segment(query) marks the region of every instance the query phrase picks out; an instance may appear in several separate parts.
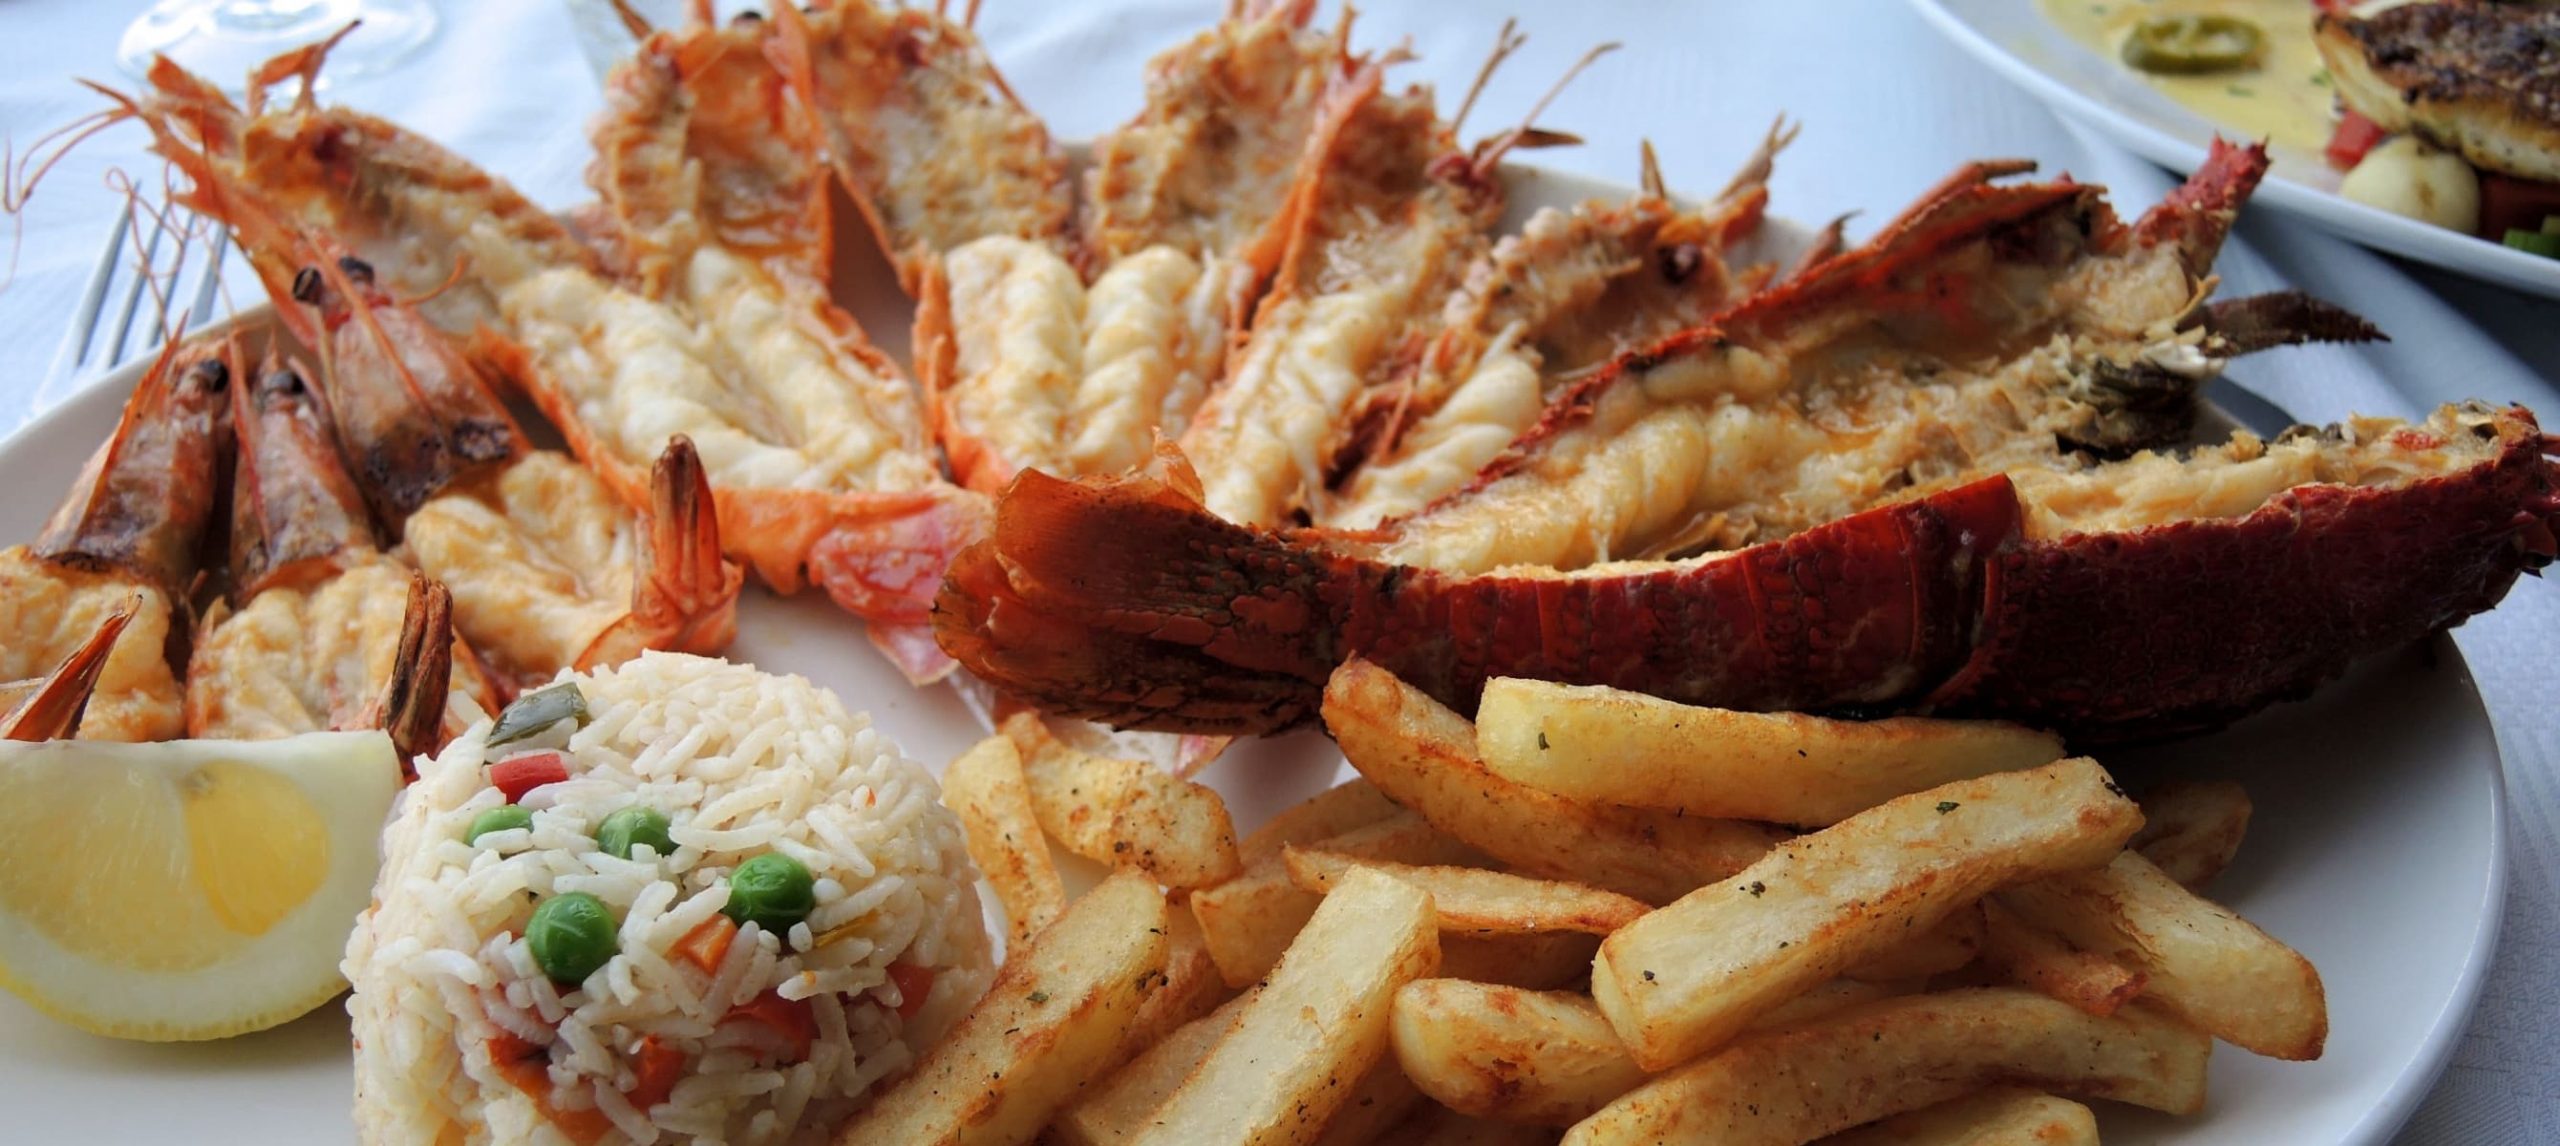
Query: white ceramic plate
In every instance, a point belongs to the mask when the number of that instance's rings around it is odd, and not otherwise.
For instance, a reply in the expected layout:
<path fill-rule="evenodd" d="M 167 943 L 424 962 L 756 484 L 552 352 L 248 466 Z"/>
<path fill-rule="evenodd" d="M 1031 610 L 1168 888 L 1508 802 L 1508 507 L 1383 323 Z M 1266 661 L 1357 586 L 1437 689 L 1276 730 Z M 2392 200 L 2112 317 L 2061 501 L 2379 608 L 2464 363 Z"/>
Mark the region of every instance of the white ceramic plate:
<path fill-rule="evenodd" d="M 2179 1121 L 2109 1106 L 2101 1115 L 2110 1144 L 2381 1143 L 2417 1106 L 2461 1031 L 2491 954 L 2503 899 L 2504 843 L 2498 759 L 2487 716 L 2452 642 L 2441 640 L 2374 662 L 2305 703 L 2286 706 L 2212 737 L 2104 758 L 2130 784 L 2189 773 L 2242 779 L 2258 804 L 2249 841 L 2214 893 L 2310 956 L 2325 975 L 2333 1022 L 2327 1057 L 2315 1064 L 2282 1064 L 2221 1047 L 2212 1070 L 2213 1101 L 2205 1117 Z M 347 1144 L 354 1139 L 346 1016 L 335 1004 L 280 1029 L 211 1044 L 157 1046 L 100 1039 L 60 1025 L 0 994 L 0 1142 Z M 952 687 L 916 691 L 870 649 L 857 624 L 813 593 L 786 600 L 750 587 L 731 656 L 773 671 L 800 673 L 836 691 L 935 771 L 981 735 L 985 727 Z M 140 368 L 117 371 L 0 444 L 0 539 L 31 538 L 94 447 L 111 431 Z M 1350 774 L 1323 736 L 1305 732 L 1237 746 L 1201 777 L 1226 795 L 1241 828 Z M 1513 171 L 1514 222 L 1536 207 L 1628 192 L 1553 172 Z M 906 326 L 893 304 L 858 293 L 855 314 L 896 354 Z M 1769 238 L 1782 251 L 1803 233 L 1780 223 Z"/>
<path fill-rule="evenodd" d="M 2194 171 L 2216 133 L 2238 138 L 2237 130 L 2215 125 L 2055 28 L 2040 11 L 2037 0 L 1914 0 L 1917 9 L 1957 44 L 2053 108 L 2148 159 L 2182 173 Z M 2317 155 L 2276 147 L 2274 169 L 2253 200 L 2303 217 L 2348 239 L 2401 256 L 2545 297 L 2560 298 L 2560 262 L 2347 200 L 2337 193 L 2340 176 Z M 2306 2 L 2303 19 L 2313 13 Z"/>

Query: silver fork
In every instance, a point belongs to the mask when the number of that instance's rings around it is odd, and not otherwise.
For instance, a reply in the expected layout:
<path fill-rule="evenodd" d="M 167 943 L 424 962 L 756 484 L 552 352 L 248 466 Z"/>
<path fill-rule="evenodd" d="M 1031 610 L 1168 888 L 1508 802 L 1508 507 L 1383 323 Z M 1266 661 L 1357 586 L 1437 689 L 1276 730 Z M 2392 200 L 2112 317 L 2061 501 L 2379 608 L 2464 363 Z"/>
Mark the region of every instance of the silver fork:
<path fill-rule="evenodd" d="M 201 252 L 191 251 L 195 216 L 172 205 L 155 212 L 123 211 L 114 223 L 46 377 L 34 396 L 30 413 L 40 413 L 71 395 L 84 382 L 168 341 L 182 330 L 200 330 L 212 318 L 220 292 L 221 271 L 232 241 L 228 229 L 217 230 L 210 246 Z M 137 214 L 151 218 L 148 236 L 138 235 Z M 164 245 L 172 248 L 165 271 L 158 266 Z M 191 268 L 194 275 L 192 292 L 180 293 Z M 137 340 L 136 319 L 148 316 Z"/>

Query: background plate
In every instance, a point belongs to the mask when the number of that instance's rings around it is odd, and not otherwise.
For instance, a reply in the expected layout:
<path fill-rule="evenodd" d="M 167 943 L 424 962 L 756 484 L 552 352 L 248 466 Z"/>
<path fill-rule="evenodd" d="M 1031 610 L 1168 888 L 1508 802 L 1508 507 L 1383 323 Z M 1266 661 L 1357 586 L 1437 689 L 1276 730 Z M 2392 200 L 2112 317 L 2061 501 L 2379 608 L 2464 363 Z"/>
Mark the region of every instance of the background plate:
<path fill-rule="evenodd" d="M 2505 859 L 2498 758 L 2487 714 L 2452 642 L 2440 639 L 2369 663 L 2307 702 L 2283 706 L 2218 735 L 2102 757 L 2131 788 L 2178 775 L 2224 775 L 2246 783 L 2258 807 L 2248 841 L 2212 893 L 2311 957 L 2325 978 L 2333 1023 L 2326 1057 L 2313 1064 L 2280 1064 L 2223 1046 L 2214 1057 L 2211 1106 L 2201 1119 L 2176 1120 L 2105 1106 L 2100 1119 L 2109 1144 L 2379 1144 L 2409 1115 L 2442 1067 L 2477 995 L 2503 907 Z M 280 1029 L 215 1043 L 165 1046 L 103 1040 L 63 1026 L 0 993 L 0 1140 L 23 1142 L 341 1144 L 353 1141 L 351 1068 L 345 1012 L 335 1003 Z M 982 735 L 985 727 L 955 688 L 914 689 L 871 649 L 856 623 L 813 592 L 789 600 L 749 587 L 731 656 L 772 671 L 799 673 L 836 691 L 934 772 Z M 0 444 L 0 539 L 31 538 L 92 451 L 111 432 L 139 365 L 104 378 Z M 1227 797 L 1239 829 L 1351 774 L 1324 736 L 1307 732 L 1240 744 L 1199 777 Z M 1536 207 L 1628 195 L 1628 190 L 1539 169 L 1513 168 L 1511 228 Z M 902 303 L 857 293 L 854 312 L 896 354 L 906 329 Z M 1775 258 L 1802 244 L 1803 230 L 1774 219 L 1765 240 Z M 2242 421 L 2288 421 L 2262 403 L 2232 412 Z M 882 270 L 838 281 L 880 283 Z M 264 307 L 239 320 L 262 323 Z"/>
<path fill-rule="evenodd" d="M 1920 12 L 1961 47 L 2051 107 L 2126 148 L 2183 174 L 2195 170 L 2216 132 L 2237 139 L 2237 130 L 2218 126 L 2161 93 L 2130 72 L 2069 38 L 2046 19 L 2035 0 L 1912 0 Z M 2305 218 L 2352 241 L 2472 277 L 2560 300 L 2560 262 L 2347 200 L 2336 193 L 2340 176 L 2318 156 L 2278 147 L 2273 170 L 2252 200 Z M 2303 4 L 2304 20 L 2311 19 L 2312 6 Z"/>

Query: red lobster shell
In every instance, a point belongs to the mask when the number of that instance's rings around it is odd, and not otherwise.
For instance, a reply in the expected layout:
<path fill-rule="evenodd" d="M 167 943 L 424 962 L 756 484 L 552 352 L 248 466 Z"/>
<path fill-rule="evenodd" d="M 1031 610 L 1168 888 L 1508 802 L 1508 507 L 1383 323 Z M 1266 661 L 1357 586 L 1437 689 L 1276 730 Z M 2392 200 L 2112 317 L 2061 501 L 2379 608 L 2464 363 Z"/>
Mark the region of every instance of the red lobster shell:
<path fill-rule="evenodd" d="M 2397 645 L 2494 605 L 2518 573 L 2550 562 L 2560 521 L 2560 440 L 2543 437 L 2527 410 L 2475 411 L 2470 431 L 2495 439 L 2483 459 L 2452 472 L 2388 485 L 2297 485 L 2246 515 L 2032 539 L 2018 492 L 2005 474 L 1852 516 L 1777 541 L 1694 561 L 1556 573 L 1454 575 L 1341 555 L 1307 535 L 1244 528 L 1218 519 L 1168 482 L 1145 476 L 1075 483 L 1026 472 L 999 505 L 995 535 L 960 554 L 936 604 L 936 633 L 946 651 L 992 684 L 1054 711 L 1129 727 L 1196 733 L 1264 733 L 1313 720 L 1330 670 L 1355 654 L 1379 663 L 1460 711 L 1470 711 L 1486 678 L 1503 675 L 1616 686 L 1687 702 L 1748 709 L 1843 710 L 1914 709 L 2021 720 L 2094 743 L 2199 731 L 2310 690 L 2361 656 Z M 2410 449 L 2441 441 L 2410 429 Z"/>

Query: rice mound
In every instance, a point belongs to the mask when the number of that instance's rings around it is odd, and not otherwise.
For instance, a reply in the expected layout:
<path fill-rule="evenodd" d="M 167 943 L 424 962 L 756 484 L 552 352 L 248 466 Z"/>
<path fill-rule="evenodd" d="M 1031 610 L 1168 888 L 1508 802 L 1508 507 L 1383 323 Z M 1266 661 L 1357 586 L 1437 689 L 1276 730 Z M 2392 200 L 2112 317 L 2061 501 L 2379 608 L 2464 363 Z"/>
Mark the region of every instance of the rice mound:
<path fill-rule="evenodd" d="M 566 722 L 496 752 L 565 748 L 572 778 L 525 794 L 533 825 L 462 842 L 473 817 L 506 801 L 484 776 L 490 722 L 484 720 L 421 766 L 388 825 L 373 906 L 358 921 L 341 968 L 353 986 L 357 1122 L 367 1142 L 574 1142 L 557 1123 L 610 1121 L 602 1141 L 808 1141 L 842 1120 L 879 1079 L 900 1071 L 986 988 L 992 959 L 961 831 L 930 776 L 822 688 L 715 659 L 658 652 L 578 678 L 593 719 L 571 734 Z M 725 906 L 730 869 L 767 850 L 799 859 L 816 878 L 816 910 L 785 937 L 745 924 L 712 975 L 668 958 L 671 947 Z M 554 985 L 539 970 L 521 934 L 538 900 L 573 890 L 597 895 L 619 919 L 620 953 L 580 985 Z M 733 1008 L 768 991 L 810 1003 L 818 1033 L 805 1060 L 779 1063 L 753 1023 L 723 1022 Z M 591 832 L 608 813 L 643 802 L 669 816 L 674 854 L 619 859 L 598 849 Z M 650 1036 L 684 1051 L 685 1071 L 666 1102 L 640 1111 L 622 1095 L 636 1084 L 627 1053 Z M 548 1046 L 549 1094 L 538 1100 L 503 1072 L 491 1045 L 511 1038 Z M 935 972 L 923 1009 L 902 1022 L 893 961 Z"/>

